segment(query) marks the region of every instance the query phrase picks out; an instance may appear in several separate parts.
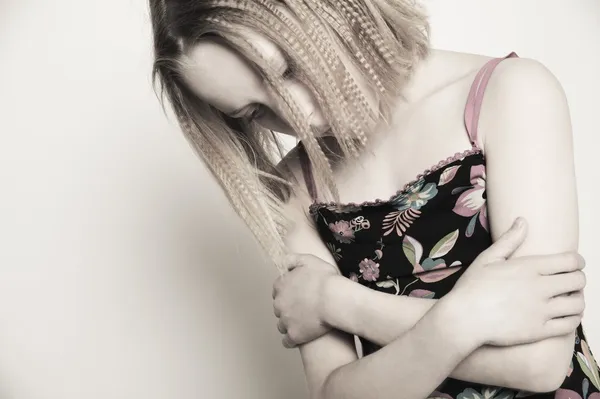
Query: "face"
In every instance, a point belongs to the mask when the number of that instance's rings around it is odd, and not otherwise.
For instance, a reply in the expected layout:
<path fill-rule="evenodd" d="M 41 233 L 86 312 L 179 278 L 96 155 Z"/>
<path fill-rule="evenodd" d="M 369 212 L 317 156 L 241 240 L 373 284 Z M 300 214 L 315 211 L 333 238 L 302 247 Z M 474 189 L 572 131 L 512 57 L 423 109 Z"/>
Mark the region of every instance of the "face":
<path fill-rule="evenodd" d="M 187 53 L 189 61 L 182 72 L 185 80 L 191 90 L 201 99 L 231 117 L 251 119 L 268 129 L 295 136 L 293 129 L 283 118 L 278 102 L 269 92 L 265 83 L 247 59 L 218 38 L 211 37 L 199 41 Z M 271 41 L 258 33 L 248 32 L 246 37 L 263 55 L 270 64 L 284 79 L 286 87 L 303 114 L 308 118 L 308 123 L 318 135 L 326 135 L 329 127 L 316 99 L 307 86 L 287 74 L 288 66 L 282 51 Z M 340 57 L 371 105 L 376 109 L 375 94 L 371 91 L 357 69 L 346 58 Z"/>

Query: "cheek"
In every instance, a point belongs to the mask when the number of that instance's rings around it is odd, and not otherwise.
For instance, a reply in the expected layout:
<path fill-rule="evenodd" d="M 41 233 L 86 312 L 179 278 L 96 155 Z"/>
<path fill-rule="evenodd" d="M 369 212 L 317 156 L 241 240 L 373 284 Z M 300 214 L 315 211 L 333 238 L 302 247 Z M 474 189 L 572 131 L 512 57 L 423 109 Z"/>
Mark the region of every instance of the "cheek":
<path fill-rule="evenodd" d="M 290 125 L 272 111 L 269 111 L 255 122 L 259 123 L 262 127 L 278 132 L 288 134 L 293 134 L 293 131 Z"/>

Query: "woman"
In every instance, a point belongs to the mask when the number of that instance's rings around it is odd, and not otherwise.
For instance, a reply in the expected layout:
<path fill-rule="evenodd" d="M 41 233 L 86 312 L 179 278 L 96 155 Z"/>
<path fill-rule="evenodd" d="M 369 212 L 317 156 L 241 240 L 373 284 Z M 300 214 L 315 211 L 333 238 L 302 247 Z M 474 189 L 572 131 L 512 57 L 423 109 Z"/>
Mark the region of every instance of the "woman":
<path fill-rule="evenodd" d="M 312 398 L 513 398 L 518 396 L 599 399 L 600 377 L 580 324 L 583 307 L 583 260 L 576 253 L 578 240 L 577 205 L 569 115 L 563 91 L 550 72 L 537 62 L 510 55 L 498 58 L 434 50 L 428 47 L 428 24 L 422 11 L 413 2 L 394 0 L 150 0 L 156 58 L 153 71 L 186 136 L 220 182 L 232 204 L 283 273 L 274 286 L 274 306 L 285 347 L 299 346 Z M 296 137 L 301 143 L 285 156 L 275 131 Z M 358 358 L 352 334 L 360 336 L 365 357 Z"/>

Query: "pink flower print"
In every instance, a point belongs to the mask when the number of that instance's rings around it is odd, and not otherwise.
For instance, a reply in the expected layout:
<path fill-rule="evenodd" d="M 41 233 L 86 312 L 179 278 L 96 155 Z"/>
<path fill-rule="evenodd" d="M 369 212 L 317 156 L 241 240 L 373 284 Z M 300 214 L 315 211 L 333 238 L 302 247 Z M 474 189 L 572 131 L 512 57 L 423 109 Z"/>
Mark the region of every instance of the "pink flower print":
<path fill-rule="evenodd" d="M 435 293 L 431 291 L 423 289 L 416 289 L 412 291 L 411 291 L 408 296 L 411 297 L 426 298 L 431 299 L 435 297 Z"/>
<path fill-rule="evenodd" d="M 357 274 L 352 272 L 351 274 L 350 272 L 349 279 L 354 282 L 358 282 L 358 276 Z"/>
<path fill-rule="evenodd" d="M 466 235 L 468 237 L 472 236 L 475 228 L 475 223 L 477 219 L 485 230 L 488 230 L 487 213 L 486 200 L 484 197 L 486 186 L 486 174 L 484 165 L 476 165 L 471 168 L 471 182 L 472 186 L 461 194 L 458 199 L 453 210 L 457 214 L 466 217 L 472 217 L 467 228 Z"/>
<path fill-rule="evenodd" d="M 559 388 L 554 394 L 554 398 L 557 399 L 582 399 L 582 396 L 578 393 L 572 390 Z M 596 392 L 595 392 L 586 397 L 588 398 L 586 399 L 600 399 L 600 393 Z"/>
<path fill-rule="evenodd" d="M 338 221 L 334 223 L 329 223 L 329 228 L 332 232 L 336 240 L 342 243 L 348 244 L 352 242 L 354 238 L 354 231 L 351 226 L 350 222 L 341 220 L 343 221 Z"/>
<path fill-rule="evenodd" d="M 379 276 L 379 264 L 374 262 L 375 261 L 365 258 L 359 265 L 359 269 L 361 273 L 362 278 L 368 281 L 376 281 Z"/>

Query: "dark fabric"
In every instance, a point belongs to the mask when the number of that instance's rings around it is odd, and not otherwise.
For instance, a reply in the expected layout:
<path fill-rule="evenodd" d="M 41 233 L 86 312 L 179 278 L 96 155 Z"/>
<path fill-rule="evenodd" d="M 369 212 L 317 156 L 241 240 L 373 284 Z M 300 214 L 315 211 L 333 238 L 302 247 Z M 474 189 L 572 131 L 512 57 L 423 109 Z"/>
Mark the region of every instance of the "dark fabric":
<path fill-rule="evenodd" d="M 310 209 L 320 236 L 331 252 L 344 276 L 371 289 L 391 294 L 433 298 L 441 298 L 450 291 L 459 277 L 478 255 L 492 244 L 487 222 L 485 180 L 485 159 L 480 151 L 471 150 L 443 162 L 410 183 L 388 200 L 383 201 L 344 205 L 314 203 Z M 600 399 L 600 381 L 598 367 L 587 345 L 581 324 L 574 343 L 571 369 L 558 392 L 537 394 L 449 379 L 431 397 L 464 399 L 495 398 L 510 399 L 518 397 L 545 398 Z M 365 357 L 378 350 L 378 346 L 361 338 Z M 539 363 L 540 368 L 549 366 Z"/>

